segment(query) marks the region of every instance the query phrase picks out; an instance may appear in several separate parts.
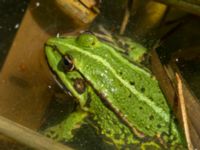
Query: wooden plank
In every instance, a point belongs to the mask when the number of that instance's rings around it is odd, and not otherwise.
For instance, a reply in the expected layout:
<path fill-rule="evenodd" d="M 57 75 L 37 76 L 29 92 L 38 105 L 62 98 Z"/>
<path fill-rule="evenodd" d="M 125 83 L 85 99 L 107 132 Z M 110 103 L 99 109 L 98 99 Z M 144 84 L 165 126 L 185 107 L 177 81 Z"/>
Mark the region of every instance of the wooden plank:
<path fill-rule="evenodd" d="M 12 45 L 7 58 L 0 74 L 0 115 L 1 115 L 19 123 L 33 129 L 37 129 L 41 125 L 44 113 L 52 96 L 53 91 L 52 87 L 54 83 L 51 77 L 45 60 L 43 47 L 45 42 L 50 36 L 54 36 L 58 33 L 67 33 L 73 29 L 73 24 L 70 24 L 71 21 L 61 12 L 59 8 L 56 8 L 54 3 L 50 1 L 39 1 L 33 0 L 27 10 L 19 29 L 14 41 Z"/>

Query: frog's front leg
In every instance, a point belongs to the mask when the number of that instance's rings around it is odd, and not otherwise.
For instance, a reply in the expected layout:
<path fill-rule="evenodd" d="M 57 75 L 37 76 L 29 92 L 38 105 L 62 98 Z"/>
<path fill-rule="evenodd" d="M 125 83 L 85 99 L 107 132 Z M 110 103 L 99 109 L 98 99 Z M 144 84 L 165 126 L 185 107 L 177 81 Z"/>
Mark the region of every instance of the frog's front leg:
<path fill-rule="evenodd" d="M 81 110 L 78 110 L 72 113 L 65 119 L 60 123 L 48 128 L 44 131 L 44 134 L 49 137 L 56 140 L 57 141 L 68 141 L 72 139 L 74 135 L 73 135 L 72 131 L 80 127 L 84 120 L 88 115 L 88 113 Z"/>
<path fill-rule="evenodd" d="M 145 54 L 149 53 L 148 52 L 148 49 L 144 47 L 144 46 L 139 43 L 136 42 L 130 38 L 126 37 L 122 37 L 118 36 L 116 38 L 116 42 L 118 46 L 122 49 L 123 49 L 123 53 L 122 51 L 123 56 L 129 60 L 132 61 L 139 63 L 141 63 L 144 59 Z"/>

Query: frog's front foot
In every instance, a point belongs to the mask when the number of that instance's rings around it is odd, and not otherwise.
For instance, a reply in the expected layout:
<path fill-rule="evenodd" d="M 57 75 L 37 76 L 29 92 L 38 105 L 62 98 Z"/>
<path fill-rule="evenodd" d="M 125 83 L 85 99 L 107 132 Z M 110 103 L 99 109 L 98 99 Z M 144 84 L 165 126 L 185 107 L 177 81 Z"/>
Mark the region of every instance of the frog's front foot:
<path fill-rule="evenodd" d="M 74 135 L 73 135 L 72 131 L 80 127 L 82 122 L 87 115 L 87 113 L 80 110 L 75 112 L 74 112 L 67 117 L 66 119 L 54 126 L 48 128 L 44 131 L 44 135 L 45 135 L 51 138 L 56 140 L 57 141 L 68 141 L 72 139 Z"/>

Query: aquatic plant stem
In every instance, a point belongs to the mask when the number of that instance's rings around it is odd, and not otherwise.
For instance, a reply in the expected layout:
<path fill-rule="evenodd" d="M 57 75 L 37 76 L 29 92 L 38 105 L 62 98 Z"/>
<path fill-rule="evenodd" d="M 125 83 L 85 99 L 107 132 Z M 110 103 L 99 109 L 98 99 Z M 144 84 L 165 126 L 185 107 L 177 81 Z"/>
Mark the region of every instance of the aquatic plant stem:
<path fill-rule="evenodd" d="M 184 130 L 186 138 L 187 144 L 189 150 L 193 150 L 193 145 L 191 141 L 189 127 L 188 123 L 187 112 L 185 104 L 185 100 L 183 94 L 182 82 L 178 73 L 176 73 L 177 87 L 178 91 L 178 95 L 181 109 L 182 118 Z"/>

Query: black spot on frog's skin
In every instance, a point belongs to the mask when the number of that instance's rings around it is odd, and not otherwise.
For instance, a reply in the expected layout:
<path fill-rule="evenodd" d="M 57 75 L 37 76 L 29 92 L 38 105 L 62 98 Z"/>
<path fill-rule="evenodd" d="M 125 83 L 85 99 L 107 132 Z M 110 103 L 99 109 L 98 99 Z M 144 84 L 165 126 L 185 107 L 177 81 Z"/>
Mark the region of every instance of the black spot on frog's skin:
<path fill-rule="evenodd" d="M 134 86 L 135 84 L 135 82 L 134 81 L 130 81 L 130 84 Z"/>
<path fill-rule="evenodd" d="M 67 71 L 72 71 L 74 69 L 74 65 L 71 58 L 70 57 L 70 56 L 65 55 L 58 64 L 58 68 L 60 71 L 69 72 Z"/>
<path fill-rule="evenodd" d="M 159 124 L 158 123 L 157 128 L 161 128 L 161 125 Z"/>
<path fill-rule="evenodd" d="M 55 46 L 49 46 L 51 47 L 53 51 L 58 51 L 58 48 Z M 48 46 L 46 43 L 45 46 Z"/>
<path fill-rule="evenodd" d="M 145 88 L 143 86 L 141 89 L 142 94 L 143 93 L 145 92 Z"/>
<path fill-rule="evenodd" d="M 154 116 L 152 115 L 150 115 L 149 118 L 149 120 L 154 120 Z"/>
<path fill-rule="evenodd" d="M 120 70 L 119 74 L 122 75 L 123 74 Z"/>
<path fill-rule="evenodd" d="M 164 101 L 160 103 L 163 105 L 166 103 Z"/>
<path fill-rule="evenodd" d="M 140 106 L 139 109 L 142 110 L 143 108 L 144 107 Z"/>
<path fill-rule="evenodd" d="M 153 99 L 150 95 L 149 99 L 152 101 L 153 101 Z"/>
<path fill-rule="evenodd" d="M 78 78 L 74 80 L 74 87 L 76 91 L 80 94 L 84 93 L 86 89 L 85 80 Z"/>

